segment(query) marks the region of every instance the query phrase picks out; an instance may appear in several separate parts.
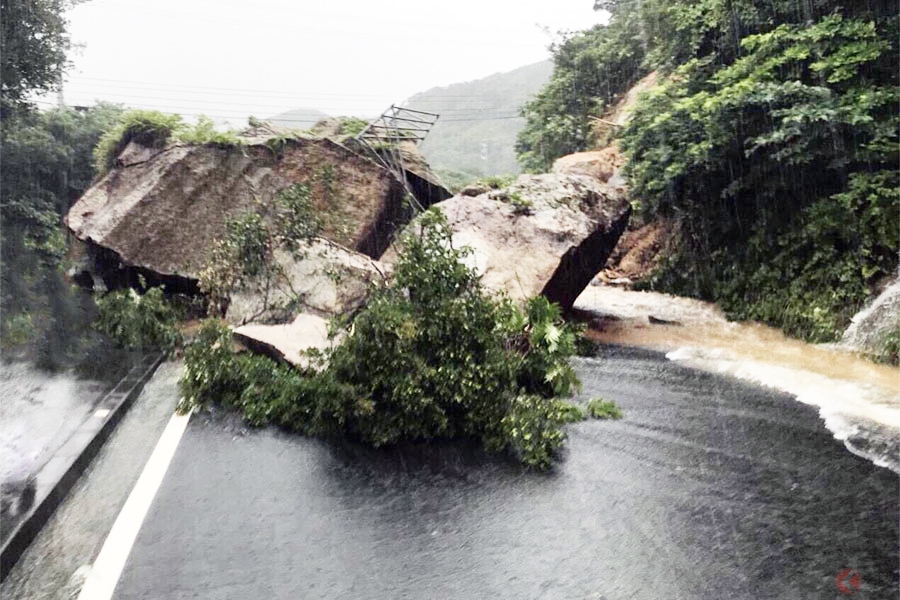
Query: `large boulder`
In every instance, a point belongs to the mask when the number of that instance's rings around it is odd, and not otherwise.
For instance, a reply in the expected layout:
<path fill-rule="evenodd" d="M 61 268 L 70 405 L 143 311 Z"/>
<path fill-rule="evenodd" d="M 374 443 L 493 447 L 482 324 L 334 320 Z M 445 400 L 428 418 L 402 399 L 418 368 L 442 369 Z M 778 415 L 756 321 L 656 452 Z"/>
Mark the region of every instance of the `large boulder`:
<path fill-rule="evenodd" d="M 309 216 L 320 224 L 318 235 L 289 252 L 285 244 L 272 249 L 271 259 L 254 279 L 242 280 L 239 288 L 217 290 L 211 296 L 214 311 L 224 315 L 246 347 L 294 364 L 303 364 L 303 349 L 327 347 L 327 318 L 354 313 L 364 304 L 372 287 L 384 281 L 388 271 L 374 259 L 382 254 L 396 233 L 414 215 L 406 194 L 411 189 L 422 206 L 450 197 L 414 148 L 400 148 L 401 162 L 407 167 L 403 175 L 367 148 L 322 137 L 287 137 L 265 126 L 244 133 L 240 144 L 234 146 L 173 144 L 163 148 L 150 148 L 131 142 L 120 153 L 112 170 L 94 184 L 70 210 L 65 221 L 76 237 L 87 244 L 86 275 L 99 274 L 108 288 L 136 284 L 139 275 L 152 285 L 164 283 L 170 291 L 197 293 L 203 276 L 224 267 L 217 266 L 215 251 L 234 219 L 251 212 L 259 214 L 268 225 L 275 225 L 285 215 L 277 200 L 279 192 L 295 184 L 309 185 Z"/>
<path fill-rule="evenodd" d="M 325 239 L 317 238 L 292 253 L 282 249 L 276 249 L 273 254 L 273 267 L 268 275 L 250 280 L 246 285 L 231 294 L 225 315 L 228 322 L 234 325 L 250 323 L 287 323 L 300 311 L 325 317 L 349 314 L 360 308 L 365 302 L 373 286 L 384 283 L 388 275 L 387 267 L 366 256 L 349 250 Z"/>
<path fill-rule="evenodd" d="M 150 149 L 131 143 L 120 155 L 115 168 L 93 185 L 70 210 L 65 221 L 78 239 L 85 241 L 108 280 L 118 269 L 136 268 L 164 278 L 195 280 L 210 257 L 215 240 L 223 236 L 226 223 L 238 215 L 270 206 L 280 191 L 296 183 L 310 184 L 312 209 L 322 217 L 321 237 L 377 259 L 388 246 L 397 228 L 403 226 L 412 216 L 403 183 L 388 169 L 375 160 L 328 138 L 287 138 L 272 135 L 245 138 L 240 146 L 172 144 L 162 149 Z M 421 203 L 426 205 L 451 195 L 442 188 L 411 173 Z M 426 166 L 415 164 L 415 172 L 427 172 Z"/>
<path fill-rule="evenodd" d="M 507 188 L 487 191 L 475 196 L 459 195 L 434 205 L 445 215 L 453 232 L 453 245 L 471 247 L 470 263 L 482 276 L 482 283 L 490 290 L 505 292 L 514 299 L 523 300 L 540 294 L 568 309 L 604 264 L 626 226 L 630 212 L 630 205 L 621 190 L 586 175 L 554 173 L 539 175 L 523 175 Z M 395 257 L 389 253 L 383 259 L 390 262 Z"/>
<path fill-rule="evenodd" d="M 885 337 L 900 330 L 900 277 L 885 288 L 881 294 L 867 307 L 854 316 L 850 325 L 843 335 L 842 344 L 865 354 L 879 355 L 882 351 Z"/>

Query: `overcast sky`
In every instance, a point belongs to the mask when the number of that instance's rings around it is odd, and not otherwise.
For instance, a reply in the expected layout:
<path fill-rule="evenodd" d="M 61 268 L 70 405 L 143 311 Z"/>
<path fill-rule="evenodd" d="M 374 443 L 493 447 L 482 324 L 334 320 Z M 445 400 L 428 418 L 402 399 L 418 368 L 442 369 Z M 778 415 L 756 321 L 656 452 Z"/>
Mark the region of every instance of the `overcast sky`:
<path fill-rule="evenodd" d="M 257 2 L 234 0 L 90 0 L 69 11 L 70 32 L 76 45 L 63 96 L 68 105 L 88 105 L 99 99 L 186 115 L 206 114 L 216 119 L 245 124 L 248 115 L 264 118 L 292 108 L 315 108 L 331 114 L 372 116 L 418 92 L 438 86 L 477 79 L 550 58 L 547 48 L 559 30 L 581 30 L 599 22 L 602 16 L 592 10 L 593 0 L 460 0 L 430 3 L 423 0 L 264 0 Z"/>

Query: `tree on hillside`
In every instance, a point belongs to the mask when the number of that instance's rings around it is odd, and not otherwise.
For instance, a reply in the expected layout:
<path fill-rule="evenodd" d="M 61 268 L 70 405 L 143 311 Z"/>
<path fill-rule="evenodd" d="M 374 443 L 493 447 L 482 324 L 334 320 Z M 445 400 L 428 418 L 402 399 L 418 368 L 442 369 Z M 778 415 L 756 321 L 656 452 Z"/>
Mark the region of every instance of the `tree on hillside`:
<path fill-rule="evenodd" d="M 590 117 L 599 115 L 621 93 L 647 73 L 643 67 L 644 55 L 637 19 L 627 15 L 613 20 L 609 25 L 598 25 L 589 30 L 573 35 L 554 47 L 554 73 L 550 82 L 531 100 L 523 106 L 521 113 L 526 119 L 526 125 L 517 138 L 516 148 L 519 160 L 526 171 L 539 172 L 548 170 L 554 159 L 567 154 L 587 149 L 593 143 Z"/>
<path fill-rule="evenodd" d="M 60 264 L 67 250 L 61 220 L 70 205 L 90 184 L 94 177 L 92 150 L 103 133 L 118 121 L 122 108 L 116 105 L 101 104 L 86 111 L 63 108 L 42 112 L 19 110 L 3 120 L 0 141 L 2 152 L 0 163 L 0 183 L 3 192 L 0 204 L 0 225 L 2 229 L 0 240 L 1 313 L 0 335 L 5 341 L 40 334 L 38 321 L 49 331 L 52 327 L 50 319 L 60 317 L 61 311 L 47 312 L 51 302 L 58 301 L 57 294 L 68 292 L 61 281 Z M 12 324 L 19 324 L 19 333 L 11 335 Z M 20 327 L 31 322 L 35 327 Z"/>
<path fill-rule="evenodd" d="M 687 62 L 638 106 L 622 141 L 630 159 L 628 170 L 634 196 L 642 201 L 646 213 L 678 216 L 684 224 L 683 252 L 655 282 L 665 289 L 716 300 L 735 317 L 757 319 L 781 326 L 793 334 L 819 341 L 832 340 L 864 302 L 871 288 L 896 269 L 900 230 L 900 190 L 898 180 L 897 52 L 883 23 L 843 18 L 838 12 L 809 25 L 781 25 L 766 33 L 743 37 L 740 56 L 724 69 L 698 58 Z"/>
<path fill-rule="evenodd" d="M 811 340 L 833 339 L 876 286 L 897 269 L 900 228 L 900 183 L 896 167 L 900 156 L 898 106 L 900 20 L 894 4 L 879 0 L 845 3 L 834 0 L 770 0 L 596 0 L 596 8 L 610 11 L 610 23 L 575 35 L 554 49 L 555 71 L 551 82 L 523 112 L 529 120 L 517 146 L 522 164 L 533 171 L 547 169 L 558 156 L 594 146 L 590 121 L 644 72 L 659 70 L 661 86 L 640 101 L 622 138 L 634 200 L 642 205 L 645 219 L 663 212 L 683 223 L 681 249 L 649 284 L 657 288 L 718 301 L 734 317 L 759 319 Z"/>
<path fill-rule="evenodd" d="M 39 113 L 29 101 L 29 95 L 52 91 L 60 85 L 70 43 L 63 12 L 76 2 L 69 0 L 0 0 L 0 149 L 0 183 L 2 187 L 0 252 L 2 285 L 0 335 L 4 345 L 34 339 L 54 347 L 64 321 L 76 318 L 74 304 L 67 301 L 69 291 L 60 269 L 66 246 L 61 220 L 73 200 L 84 191 L 93 179 L 92 151 L 102 132 L 113 125 L 121 112 L 121 107 L 102 104 L 86 111 L 60 108 Z M 43 349 L 45 354 L 54 354 L 52 347 Z"/>
<path fill-rule="evenodd" d="M 66 56 L 70 43 L 63 12 L 74 3 L 69 0 L 0 0 L 0 107 L 4 116 L 11 110 L 23 104 L 30 93 L 52 91 L 58 88 L 66 63 Z"/>

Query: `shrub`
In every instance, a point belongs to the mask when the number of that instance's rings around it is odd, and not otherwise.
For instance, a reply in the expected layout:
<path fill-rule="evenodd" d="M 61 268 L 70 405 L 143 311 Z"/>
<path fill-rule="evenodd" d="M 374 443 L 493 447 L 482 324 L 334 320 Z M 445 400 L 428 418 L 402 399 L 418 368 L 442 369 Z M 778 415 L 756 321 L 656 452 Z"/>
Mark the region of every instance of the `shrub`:
<path fill-rule="evenodd" d="M 509 451 L 528 466 L 545 469 L 566 437 L 561 425 L 572 420 L 573 408 L 553 398 L 571 393 L 579 383 L 567 360 L 574 350 L 577 332 L 561 320 L 558 307 L 541 298 L 533 299 L 524 312 L 507 299 L 494 300 L 482 289 L 478 276 L 461 261 L 467 252 L 452 247 L 450 230 L 439 211 L 427 211 L 420 219 L 421 235 L 405 237 L 393 285 L 376 290 L 368 305 L 356 318 L 346 339 L 326 355 L 327 367 L 302 372 L 263 358 L 232 354 L 229 330 L 218 323 L 205 324 L 195 343 L 185 350 L 186 373 L 182 381 L 183 409 L 212 402 L 240 409 L 251 424 L 273 423 L 308 435 L 345 434 L 377 447 L 396 442 L 462 436 L 475 438 L 492 451 Z"/>
<path fill-rule="evenodd" d="M 226 235 L 215 243 L 209 261 L 200 274 L 199 281 L 200 289 L 207 295 L 209 303 L 208 308 L 210 315 L 223 315 L 229 298 L 235 290 L 243 288 L 256 278 L 262 278 L 264 286 L 279 274 L 278 264 L 271 260 L 277 241 L 260 214 L 252 212 L 248 212 L 228 221 L 226 225 Z"/>
<path fill-rule="evenodd" d="M 0 325 L 0 347 L 7 348 L 21 344 L 33 338 L 37 330 L 31 314 L 27 312 L 23 312 L 10 315 L 5 315 Z"/>
<path fill-rule="evenodd" d="M 296 251 L 301 241 L 307 241 L 319 233 L 322 227 L 322 218 L 314 208 L 312 200 L 310 183 L 297 183 L 279 192 L 277 196 L 279 215 L 279 239 L 292 251 Z"/>
<path fill-rule="evenodd" d="M 177 327 L 177 315 L 164 297 L 162 288 L 156 287 L 148 290 L 142 295 L 132 289 L 113 291 L 97 299 L 98 317 L 94 326 L 100 331 L 107 334 L 123 347 L 133 349 L 158 349 L 171 353 L 181 341 L 181 335 Z"/>
<path fill-rule="evenodd" d="M 488 440 L 488 446 L 506 447 L 524 464 L 545 470 L 550 467 L 554 453 L 561 447 L 565 439 L 565 434 L 560 425 L 567 421 L 560 406 L 537 395 L 521 395 L 514 398 L 501 421 L 501 432 L 499 436 Z"/>
<path fill-rule="evenodd" d="M 216 130 L 214 122 L 208 117 L 201 115 L 195 125 L 191 126 L 186 126 L 177 132 L 177 140 L 181 142 L 193 144 L 214 144 L 220 147 L 235 147 L 241 144 L 240 140 L 235 132 L 231 130 L 223 131 Z"/>
<path fill-rule="evenodd" d="M 145 146 L 152 147 L 163 147 L 176 132 L 184 126 L 179 115 L 169 115 L 156 111 L 134 110 L 125 113 L 117 124 L 102 135 L 94 150 L 95 169 L 98 175 L 103 175 L 113 167 L 118 156 L 132 140 Z"/>
<path fill-rule="evenodd" d="M 602 398 L 594 398 L 588 402 L 587 409 L 588 413 L 592 418 L 601 419 L 618 419 L 622 418 L 623 414 L 620 408 L 612 401 L 606 400 Z"/>
<path fill-rule="evenodd" d="M 900 321 L 892 327 L 882 332 L 878 337 L 876 343 L 876 348 L 873 357 L 877 362 L 896 366 L 900 366 Z"/>
<path fill-rule="evenodd" d="M 559 400 L 557 402 L 557 407 L 562 416 L 562 420 L 566 423 L 570 423 L 579 422 L 587 419 L 587 414 L 584 409 L 580 406 Z"/>
<path fill-rule="evenodd" d="M 193 144 L 214 144 L 221 147 L 233 147 L 240 146 L 240 140 L 234 131 L 217 131 L 211 118 L 201 115 L 195 125 L 186 125 L 179 115 L 170 115 L 156 111 L 140 110 L 133 110 L 122 115 L 118 123 L 106 131 L 101 137 L 94 149 L 94 166 L 98 175 L 103 175 L 113 167 L 118 156 L 130 142 L 134 141 L 147 147 L 162 148 L 170 141 L 177 141 Z"/>

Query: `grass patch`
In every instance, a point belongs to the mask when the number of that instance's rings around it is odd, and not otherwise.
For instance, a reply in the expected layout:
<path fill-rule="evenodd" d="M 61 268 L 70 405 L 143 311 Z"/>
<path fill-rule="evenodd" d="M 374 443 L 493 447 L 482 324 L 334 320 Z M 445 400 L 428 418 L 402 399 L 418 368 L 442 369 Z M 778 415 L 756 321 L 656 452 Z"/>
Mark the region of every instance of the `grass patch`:
<path fill-rule="evenodd" d="M 234 131 L 217 131 L 212 120 L 205 116 L 200 116 L 196 124 L 192 125 L 185 124 L 179 115 L 173 115 L 147 110 L 133 110 L 123 114 L 117 124 L 103 133 L 93 151 L 95 169 L 99 177 L 113 168 L 118 157 L 128 144 L 133 141 L 144 146 L 154 148 L 164 148 L 171 140 L 194 144 L 214 144 L 221 147 L 235 147 L 240 145 L 240 140 Z"/>
<path fill-rule="evenodd" d="M 103 175 L 113 167 L 118 156 L 131 141 L 135 142 L 148 147 L 160 148 L 165 146 L 176 131 L 183 126 L 180 115 L 168 115 L 157 111 L 133 110 L 124 114 L 117 124 L 103 134 L 94 149 L 94 161 L 95 169 L 98 175 Z"/>

